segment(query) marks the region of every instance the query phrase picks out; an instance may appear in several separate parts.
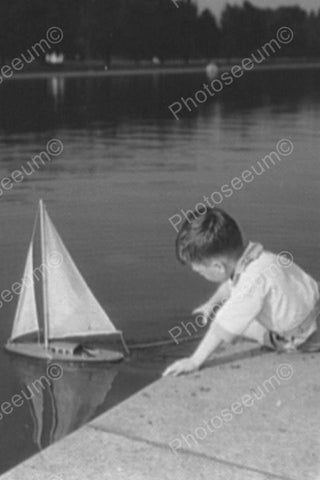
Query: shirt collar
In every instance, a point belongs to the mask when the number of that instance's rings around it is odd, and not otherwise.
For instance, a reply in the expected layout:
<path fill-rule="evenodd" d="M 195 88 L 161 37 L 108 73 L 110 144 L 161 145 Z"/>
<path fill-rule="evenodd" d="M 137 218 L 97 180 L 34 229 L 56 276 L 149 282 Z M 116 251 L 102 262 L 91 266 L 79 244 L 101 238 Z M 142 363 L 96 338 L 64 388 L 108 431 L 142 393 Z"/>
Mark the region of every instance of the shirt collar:
<path fill-rule="evenodd" d="M 249 242 L 249 243 L 242 255 L 238 261 L 235 269 L 232 281 L 233 285 L 236 285 L 241 275 L 245 270 L 250 263 L 258 258 L 264 250 L 263 246 L 259 243 Z"/>

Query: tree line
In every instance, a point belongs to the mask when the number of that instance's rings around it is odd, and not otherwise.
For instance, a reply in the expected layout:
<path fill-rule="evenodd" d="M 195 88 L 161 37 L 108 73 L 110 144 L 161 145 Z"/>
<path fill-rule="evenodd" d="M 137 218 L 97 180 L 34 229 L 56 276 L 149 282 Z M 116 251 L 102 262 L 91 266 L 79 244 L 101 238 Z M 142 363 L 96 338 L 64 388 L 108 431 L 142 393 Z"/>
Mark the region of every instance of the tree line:
<path fill-rule="evenodd" d="M 277 56 L 294 57 L 316 57 L 320 55 L 320 11 L 308 13 L 300 7 L 259 8 L 246 1 L 241 5 L 226 5 L 219 22 L 209 10 L 199 12 L 192 0 L 35 0 L 0 0 L 0 58 L 2 62 L 14 57 L 45 37 L 46 30 L 53 26 L 58 26 L 63 30 L 64 36 L 63 42 L 56 47 L 57 52 L 62 51 L 67 58 L 80 60 L 99 59 L 109 63 L 112 57 L 139 60 L 157 58 L 161 61 L 172 59 L 182 59 L 186 61 L 192 58 L 243 57 L 275 37 L 277 30 L 284 26 L 290 27 L 294 33 L 293 41 L 277 52 Z"/>

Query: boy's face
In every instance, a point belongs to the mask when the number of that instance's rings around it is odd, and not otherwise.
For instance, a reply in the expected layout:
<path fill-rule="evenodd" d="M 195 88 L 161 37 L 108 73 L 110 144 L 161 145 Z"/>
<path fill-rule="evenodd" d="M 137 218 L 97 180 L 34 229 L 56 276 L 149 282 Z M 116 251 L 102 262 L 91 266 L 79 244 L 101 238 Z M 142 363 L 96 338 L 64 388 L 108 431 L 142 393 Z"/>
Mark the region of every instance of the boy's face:
<path fill-rule="evenodd" d="M 218 257 L 216 258 L 214 257 L 205 261 L 200 263 L 192 263 L 191 266 L 192 270 L 196 272 L 211 282 L 218 283 L 223 283 L 231 277 L 232 271 L 231 265 L 229 265 L 229 262 L 225 259 Z"/>

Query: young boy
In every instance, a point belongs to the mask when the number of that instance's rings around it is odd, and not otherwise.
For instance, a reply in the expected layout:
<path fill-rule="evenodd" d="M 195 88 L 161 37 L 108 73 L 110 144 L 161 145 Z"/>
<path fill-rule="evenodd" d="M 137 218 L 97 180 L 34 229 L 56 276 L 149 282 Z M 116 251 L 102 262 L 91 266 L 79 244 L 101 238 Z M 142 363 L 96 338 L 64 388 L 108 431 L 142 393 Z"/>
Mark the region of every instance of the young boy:
<path fill-rule="evenodd" d="M 222 342 L 231 342 L 240 336 L 255 340 L 261 344 L 280 351 L 294 351 L 298 349 L 312 352 L 320 348 L 317 332 L 317 318 L 320 311 L 319 290 L 317 282 L 300 268 L 287 256 L 274 254 L 264 250 L 261 244 L 251 242 L 245 243 L 241 232 L 235 220 L 222 210 L 214 208 L 202 215 L 195 213 L 184 223 L 178 235 L 176 243 L 177 257 L 183 264 L 187 264 L 196 272 L 203 276 L 209 281 L 219 283 L 220 287 L 209 301 L 193 312 L 202 313 L 207 319 L 215 305 L 223 303 L 216 315 L 205 336 L 192 356 L 177 361 L 165 370 L 164 375 L 177 375 L 197 370 L 211 355 Z"/>

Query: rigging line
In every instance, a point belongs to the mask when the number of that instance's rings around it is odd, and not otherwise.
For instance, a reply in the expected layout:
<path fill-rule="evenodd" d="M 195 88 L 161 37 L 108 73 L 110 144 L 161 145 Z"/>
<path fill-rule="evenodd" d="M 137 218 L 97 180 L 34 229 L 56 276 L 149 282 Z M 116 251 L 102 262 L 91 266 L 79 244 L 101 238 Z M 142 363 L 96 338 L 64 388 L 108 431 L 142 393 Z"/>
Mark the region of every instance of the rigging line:
<path fill-rule="evenodd" d="M 49 342 L 49 319 L 48 296 L 47 273 L 44 268 L 43 274 L 42 285 L 43 311 L 44 329 L 44 344 L 45 350 L 48 350 Z M 45 229 L 46 212 L 44 204 L 42 198 L 39 203 L 40 209 L 40 224 L 41 246 L 41 256 L 42 264 L 46 265 L 47 260 L 46 241 L 46 227 Z"/>
<path fill-rule="evenodd" d="M 34 222 L 33 227 L 30 243 L 33 243 L 36 231 L 38 218 L 39 218 L 40 208 L 40 206 L 38 206 L 38 207 L 35 218 Z"/>
<path fill-rule="evenodd" d="M 128 344 L 129 349 L 141 349 L 155 347 L 167 345 L 177 345 L 177 342 L 172 339 L 173 340 L 162 340 L 137 344 Z M 184 337 L 181 339 L 179 339 L 179 344 L 182 343 L 186 343 L 191 342 L 196 339 L 200 339 L 203 338 L 204 334 L 196 334 L 198 335 L 193 335 L 190 337 Z"/>
<path fill-rule="evenodd" d="M 30 243 L 30 247 L 32 248 L 32 269 L 34 269 L 34 240 L 36 232 L 38 220 L 40 213 L 40 204 L 37 209 L 33 227 Z M 37 343 L 39 344 L 41 343 L 40 334 L 40 330 L 39 319 L 37 318 L 38 327 L 37 336 Z M 38 311 L 37 314 L 38 316 Z"/>

